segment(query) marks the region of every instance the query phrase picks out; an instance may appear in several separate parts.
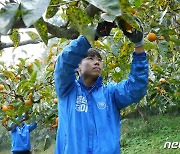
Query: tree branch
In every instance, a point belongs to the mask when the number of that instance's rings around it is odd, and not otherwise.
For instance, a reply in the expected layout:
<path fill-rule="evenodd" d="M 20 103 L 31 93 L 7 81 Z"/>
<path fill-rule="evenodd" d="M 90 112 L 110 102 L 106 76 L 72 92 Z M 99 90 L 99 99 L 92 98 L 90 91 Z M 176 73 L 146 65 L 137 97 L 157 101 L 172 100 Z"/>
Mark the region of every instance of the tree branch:
<path fill-rule="evenodd" d="M 48 29 L 48 33 L 52 34 L 54 37 L 62 38 L 73 39 L 77 38 L 79 36 L 79 32 L 75 29 L 71 27 L 70 28 L 66 28 L 63 26 L 61 27 L 53 25 L 47 22 L 46 23 Z"/>
<path fill-rule="evenodd" d="M 78 37 L 79 36 L 79 32 L 75 29 L 72 27 L 65 27 L 68 25 L 64 26 L 65 25 L 58 27 L 60 26 L 57 26 L 47 22 L 45 22 L 47 26 L 48 30 L 48 33 L 52 35 L 51 39 L 53 37 L 54 37 L 70 39 L 74 39 Z M 101 10 L 99 9 L 94 6 L 90 4 L 90 6 L 89 4 L 85 10 L 85 11 L 90 17 L 94 17 L 94 15 L 98 13 Z M 13 28 L 27 28 L 22 19 L 23 18 L 19 18 L 13 26 Z M 0 42 L 0 50 L 4 49 L 5 48 L 14 47 L 13 43 L 6 43 Z M 19 46 L 30 44 L 36 44 L 42 41 L 36 41 L 28 40 L 26 41 L 20 42 Z M 28 28 L 33 28 L 33 26 L 32 26 Z"/>
<path fill-rule="evenodd" d="M 5 3 L 4 5 L 1 1 L 0 4 L 3 4 L 1 5 L 5 6 Z"/>
<path fill-rule="evenodd" d="M 4 49 L 5 48 L 14 47 L 14 44 L 12 43 L 6 43 L 0 42 L 0 50 Z M 26 40 L 28 41 L 23 41 L 19 43 L 19 46 L 21 46 L 29 44 L 35 44 L 39 43 L 39 42 L 31 40 Z"/>

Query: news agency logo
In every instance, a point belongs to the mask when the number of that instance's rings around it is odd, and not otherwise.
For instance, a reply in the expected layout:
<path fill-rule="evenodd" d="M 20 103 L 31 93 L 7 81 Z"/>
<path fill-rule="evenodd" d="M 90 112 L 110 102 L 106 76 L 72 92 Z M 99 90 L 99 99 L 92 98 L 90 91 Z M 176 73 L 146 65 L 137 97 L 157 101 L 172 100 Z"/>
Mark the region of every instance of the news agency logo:
<path fill-rule="evenodd" d="M 164 147 L 164 149 L 168 148 L 168 149 L 172 148 L 170 149 L 180 149 L 180 142 L 165 142 Z"/>

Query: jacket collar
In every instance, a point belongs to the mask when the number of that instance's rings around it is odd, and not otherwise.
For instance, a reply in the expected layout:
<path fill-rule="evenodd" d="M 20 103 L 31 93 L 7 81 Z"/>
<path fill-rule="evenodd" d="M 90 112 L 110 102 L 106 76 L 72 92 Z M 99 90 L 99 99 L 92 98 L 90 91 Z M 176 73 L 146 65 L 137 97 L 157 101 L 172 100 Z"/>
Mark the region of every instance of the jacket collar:
<path fill-rule="evenodd" d="M 101 87 L 103 83 L 102 82 L 103 79 L 102 76 L 99 76 L 96 81 L 94 85 L 94 86 L 89 87 L 89 86 L 84 85 L 83 80 L 82 82 L 82 77 L 81 76 L 78 78 L 78 82 L 84 89 L 89 91 L 91 89 L 95 87 L 97 88 Z"/>

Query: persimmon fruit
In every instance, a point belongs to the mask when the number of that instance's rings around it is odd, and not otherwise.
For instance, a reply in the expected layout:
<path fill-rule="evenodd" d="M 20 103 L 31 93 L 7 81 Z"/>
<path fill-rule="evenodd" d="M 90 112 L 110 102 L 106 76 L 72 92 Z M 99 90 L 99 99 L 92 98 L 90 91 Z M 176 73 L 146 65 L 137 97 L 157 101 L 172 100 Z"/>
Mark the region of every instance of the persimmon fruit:
<path fill-rule="evenodd" d="M 4 90 L 4 85 L 2 84 L 0 84 L 0 90 Z"/>
<path fill-rule="evenodd" d="M 132 12 L 133 14 L 137 15 L 138 13 L 136 9 L 133 9 Z"/>
<path fill-rule="evenodd" d="M 31 99 L 25 101 L 25 106 L 32 106 L 33 103 Z"/>
<path fill-rule="evenodd" d="M 125 21 L 125 24 L 126 30 L 132 30 L 133 27 L 128 23 Z"/>
<path fill-rule="evenodd" d="M 2 111 L 6 112 L 8 108 L 6 105 L 3 105 L 2 107 Z"/>
<path fill-rule="evenodd" d="M 28 68 L 30 68 L 34 65 L 31 63 L 29 63 L 27 67 Z"/>
<path fill-rule="evenodd" d="M 159 38 L 160 40 L 164 40 L 165 39 L 164 36 L 161 35 Z"/>
<path fill-rule="evenodd" d="M 156 39 L 156 34 L 154 33 L 150 33 L 147 35 L 147 39 L 151 42 L 155 41 Z"/>
<path fill-rule="evenodd" d="M 165 78 L 161 78 L 159 81 L 162 83 L 166 83 L 166 79 Z"/>
<path fill-rule="evenodd" d="M 9 117 L 6 117 L 0 122 L 4 125 L 9 119 Z"/>
<path fill-rule="evenodd" d="M 149 76 L 148 79 L 149 82 L 153 82 L 153 81 Z"/>
<path fill-rule="evenodd" d="M 22 76 L 18 75 L 16 77 L 17 80 L 21 79 L 21 77 Z"/>
<path fill-rule="evenodd" d="M 53 100 L 56 105 L 58 103 L 58 99 L 57 98 L 53 98 L 55 99 Z"/>
<path fill-rule="evenodd" d="M 155 88 L 159 93 L 161 89 L 159 87 L 155 87 Z"/>
<path fill-rule="evenodd" d="M 33 94 L 31 93 L 28 94 L 29 99 L 32 99 L 33 98 Z"/>
<path fill-rule="evenodd" d="M 56 119 L 56 124 L 58 124 L 58 116 Z"/>
<path fill-rule="evenodd" d="M 8 105 L 7 108 L 11 110 L 13 110 L 14 109 L 14 105 Z"/>
<path fill-rule="evenodd" d="M 56 128 L 58 125 L 57 124 L 53 124 L 52 127 L 52 128 Z"/>

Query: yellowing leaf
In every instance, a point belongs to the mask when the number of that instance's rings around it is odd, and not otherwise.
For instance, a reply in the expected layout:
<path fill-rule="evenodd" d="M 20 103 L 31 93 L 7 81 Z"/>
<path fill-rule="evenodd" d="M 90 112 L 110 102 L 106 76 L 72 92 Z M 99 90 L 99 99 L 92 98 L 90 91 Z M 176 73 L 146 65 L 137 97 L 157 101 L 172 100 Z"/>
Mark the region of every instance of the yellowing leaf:
<path fill-rule="evenodd" d="M 13 29 L 13 31 L 11 35 L 10 34 L 10 39 L 13 41 L 14 47 L 18 47 L 18 46 L 20 42 L 20 34 L 19 34 L 17 29 Z"/>
<path fill-rule="evenodd" d="M 95 25 L 92 24 L 92 20 L 81 8 L 75 7 L 69 7 L 67 10 L 68 19 L 69 19 L 71 23 L 75 28 L 75 29 L 86 37 L 91 45 L 93 45 L 93 43 L 95 35 Z"/>

